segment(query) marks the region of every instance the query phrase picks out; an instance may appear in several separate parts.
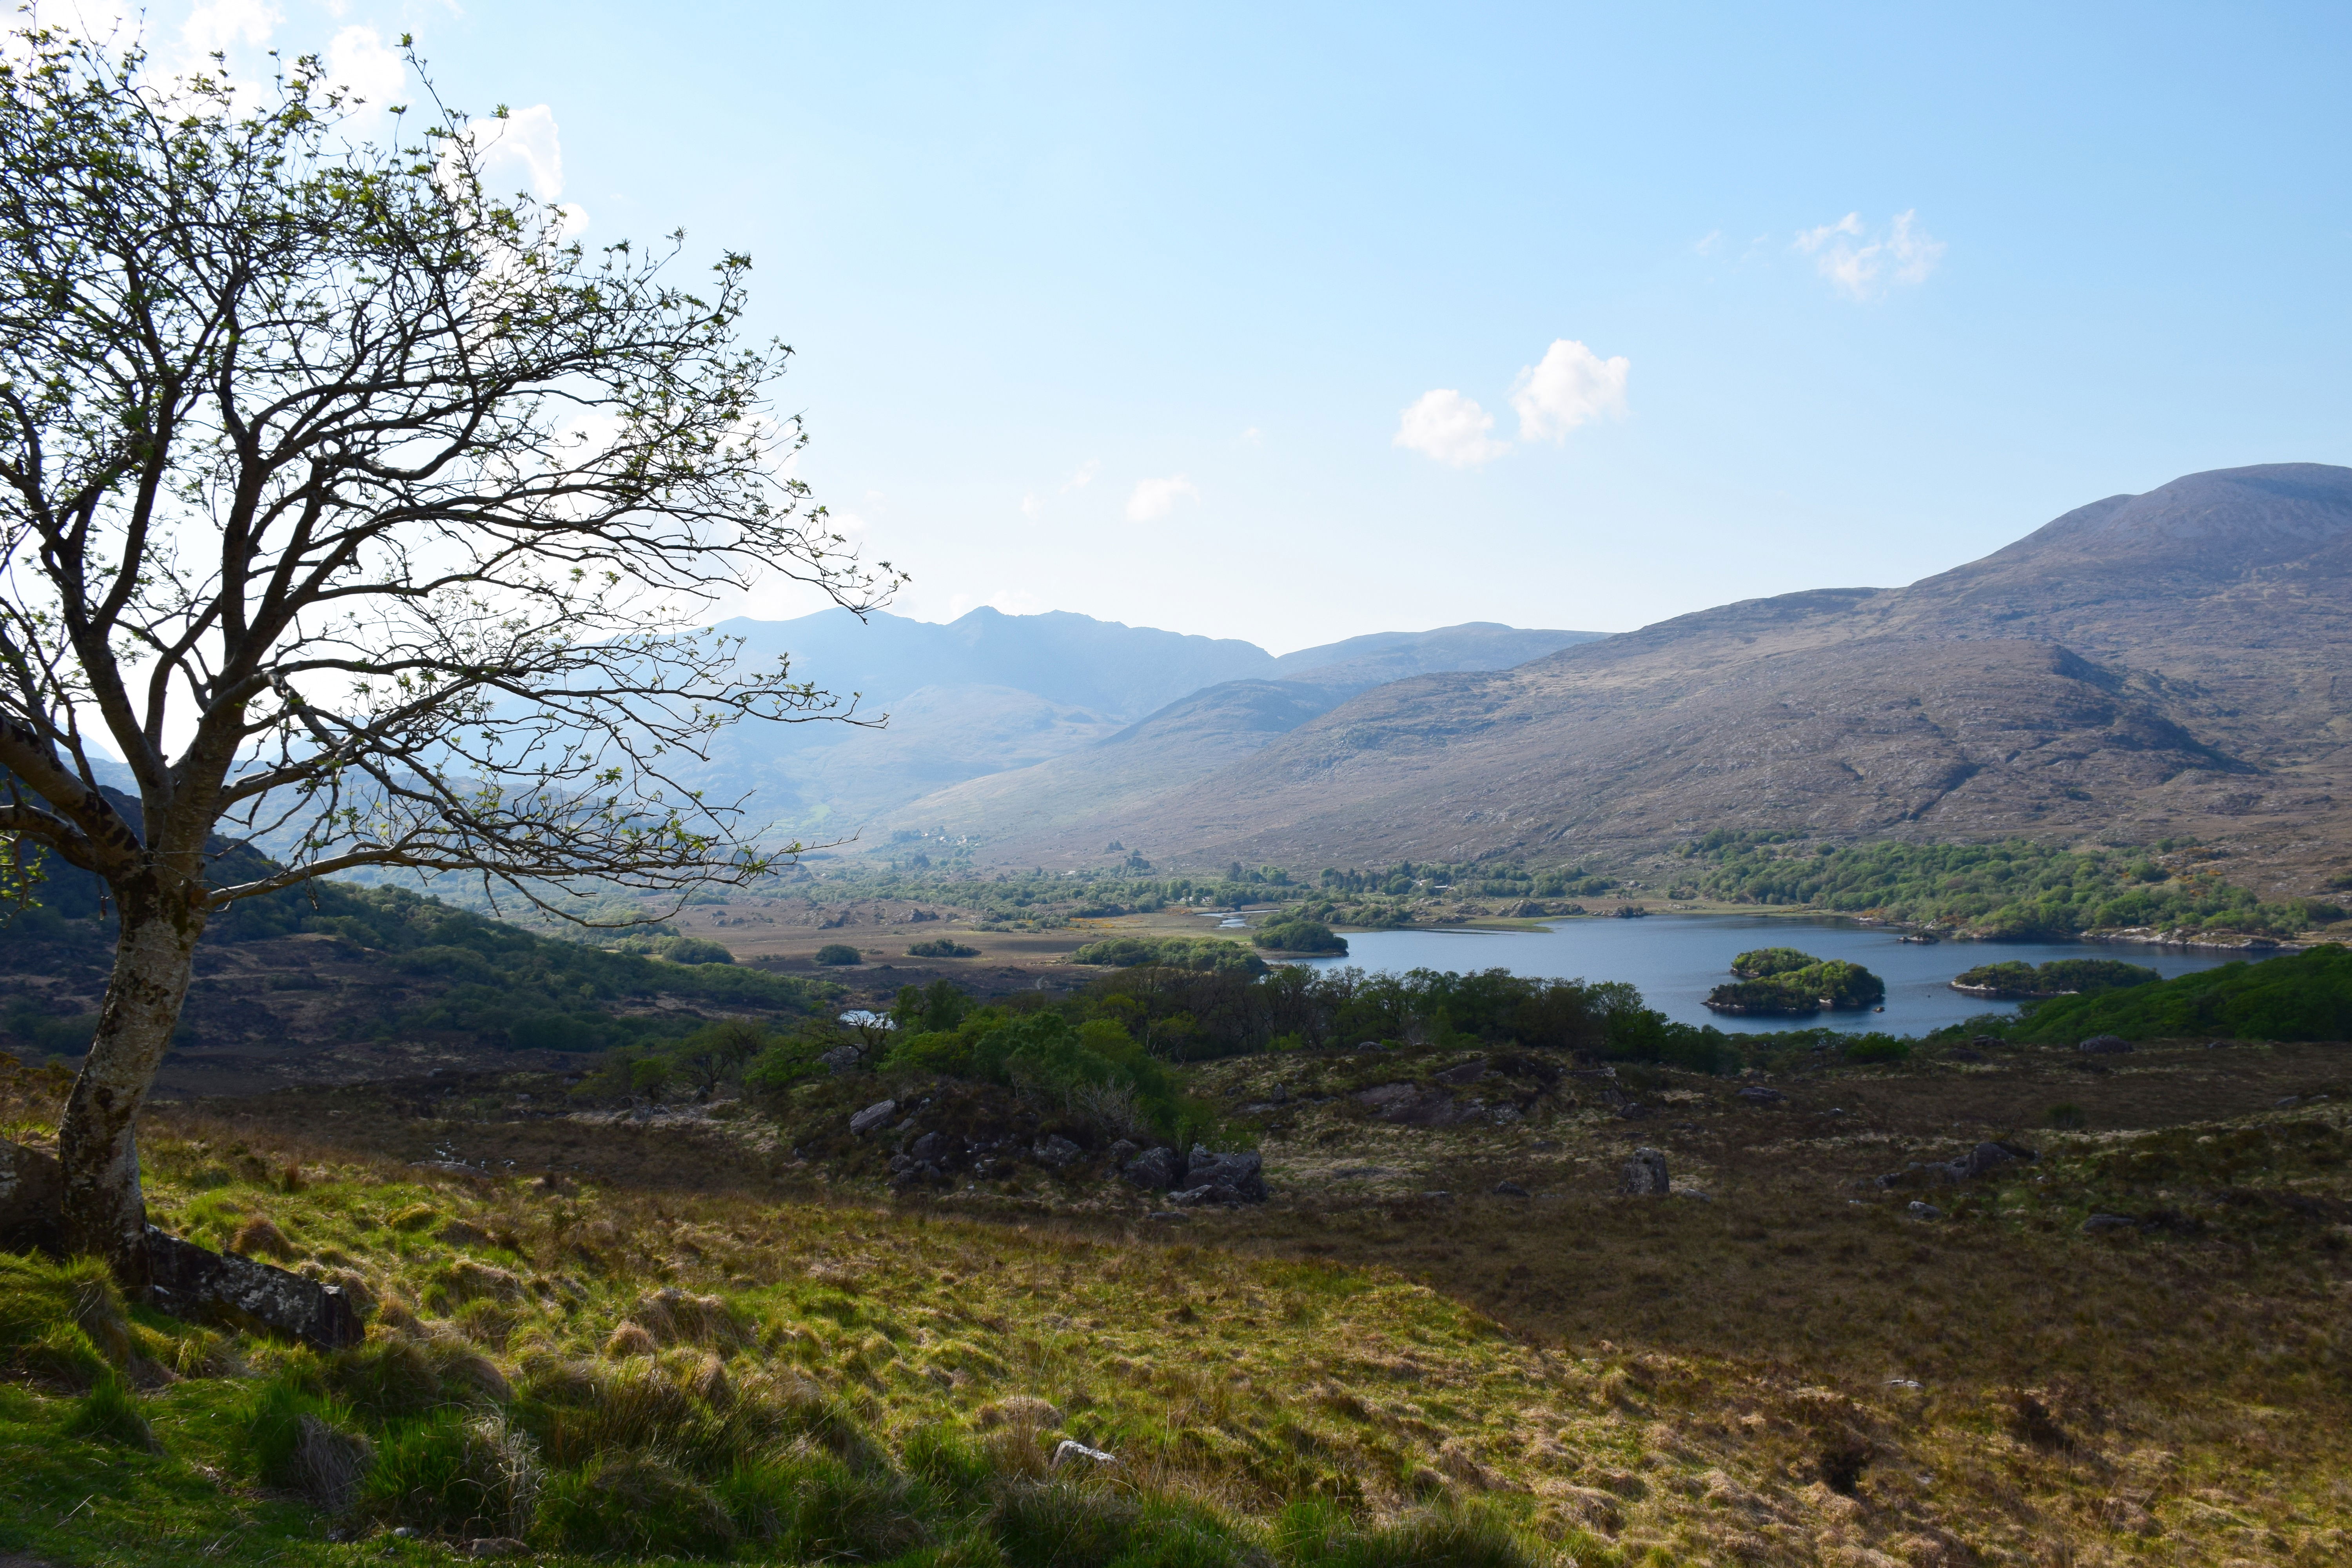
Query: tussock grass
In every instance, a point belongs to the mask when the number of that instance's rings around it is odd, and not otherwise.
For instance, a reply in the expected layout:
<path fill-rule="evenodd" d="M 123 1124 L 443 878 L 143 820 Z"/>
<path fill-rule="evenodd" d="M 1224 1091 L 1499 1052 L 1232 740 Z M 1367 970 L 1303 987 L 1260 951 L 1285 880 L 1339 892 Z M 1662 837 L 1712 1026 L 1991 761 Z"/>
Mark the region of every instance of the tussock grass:
<path fill-rule="evenodd" d="M 367 1343 L 331 1357 L 127 1313 L 89 1267 L 0 1259 L 0 1545 L 92 1563 L 135 1538 L 144 1563 L 423 1562 L 478 1537 L 520 1537 L 544 1563 L 662 1558 L 951 1564 L 1269 1564 L 1269 1568 L 1726 1563 L 2210 1562 L 2327 1563 L 2352 1553 L 2343 1300 L 2347 1139 L 2340 1100 L 2149 1129 L 2150 1079 L 2070 1079 L 2091 1128 L 2052 1135 L 2032 1172 L 1937 1200 L 1951 1217 L 1929 1227 L 1853 1181 L 1953 1141 L 1955 1071 L 1932 1063 L 1835 1080 L 1840 1108 L 1729 1109 L 1728 1087 L 1664 1074 L 1632 1088 L 1701 1129 L 1675 1144 L 1677 1173 L 1712 1188 L 1714 1203 L 1605 1196 L 1619 1129 L 1562 1112 L 1536 1166 L 1525 1128 L 1423 1134 L 1412 1180 L 1446 1181 L 1461 1199 L 1298 1200 L 1166 1233 L 1105 1213 L 990 1223 L 922 1207 L 446 1175 L 246 1125 L 174 1116 L 149 1135 L 150 1193 L 161 1221 L 226 1238 L 266 1220 L 301 1268 L 357 1285 L 375 1305 Z M 1404 1157 L 1402 1129 L 1305 1114 L 1265 1141 L 1270 1162 Z M 65 1438 L 110 1376 L 162 1450 Z M 2027 1120 L 2051 1102 L 2055 1065 L 2004 1088 Z M 1548 1200 L 1471 1197 L 1512 1173 Z M 2080 1231 L 2093 1211 L 2145 1217 L 2121 1235 Z M 1054 1458 L 1065 1438 L 1118 1456 L 1114 1467 Z M 2230 1110 L 2201 1079 L 2186 1091 L 2210 1110 Z"/>

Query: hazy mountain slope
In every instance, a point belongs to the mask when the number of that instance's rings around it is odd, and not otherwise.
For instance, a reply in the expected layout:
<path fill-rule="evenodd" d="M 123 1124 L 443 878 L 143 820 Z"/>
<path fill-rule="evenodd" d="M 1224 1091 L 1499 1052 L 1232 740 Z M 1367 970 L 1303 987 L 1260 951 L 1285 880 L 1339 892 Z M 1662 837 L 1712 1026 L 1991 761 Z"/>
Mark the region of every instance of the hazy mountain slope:
<path fill-rule="evenodd" d="M 1415 634 L 1377 634 L 1286 655 L 1274 664 L 1297 675 L 1285 680 L 1247 679 L 1219 684 L 1183 697 L 1118 734 L 1024 771 L 990 773 L 913 803 L 890 817 L 890 824 L 999 839 L 1015 836 L 1025 841 L 1065 826 L 1133 808 L 1183 784 L 1213 774 L 1362 689 L 1431 671 L 1495 669 L 1597 638 L 1600 634 L 1521 630 L 1486 622 Z"/>
<path fill-rule="evenodd" d="M 830 723 L 739 726 L 719 735 L 695 781 L 716 799 L 751 795 L 751 813 L 786 831 L 829 837 L 853 831 L 927 795 L 973 779 L 1020 770 L 1087 747 L 1188 696 L 1237 679 L 1264 682 L 1281 673 L 1335 689 L 1289 720 L 1294 724 L 1362 686 L 1429 669 L 1500 668 L 1590 638 L 1598 634 L 1525 630 L 1484 623 L 1420 633 L 1380 633 L 1276 658 L 1253 644 L 1130 626 L 1064 612 L 1018 616 L 982 607 L 943 626 L 878 613 L 865 622 L 840 609 L 780 622 L 731 619 L 719 629 L 744 638 L 743 658 L 758 667 L 788 657 L 793 676 L 857 700 L 859 718 L 887 721 L 878 728 Z M 1224 764 L 1237 755 L 1213 721 L 1197 765 L 1160 776 L 1160 787 Z M 928 826 L 940 818 L 927 807 L 914 814 Z"/>
<path fill-rule="evenodd" d="M 1975 837 L 2016 831 L 2181 833 L 2278 847 L 2316 876 L 2351 842 L 2352 758 L 2352 469 L 2285 465 L 2190 476 L 2145 496 L 2113 498 L 2074 511 L 1992 556 L 1899 590 L 1827 590 L 1724 606 L 1488 674 L 1423 678 L 1368 690 L 1217 773 L 1050 837 L 1015 837 L 998 847 L 1012 859 L 1076 855 L 1114 836 L 1154 857 L 1337 863 L 1509 851 L 1552 856 L 1637 850 L 1700 826 L 1802 827 L 1837 834 Z"/>

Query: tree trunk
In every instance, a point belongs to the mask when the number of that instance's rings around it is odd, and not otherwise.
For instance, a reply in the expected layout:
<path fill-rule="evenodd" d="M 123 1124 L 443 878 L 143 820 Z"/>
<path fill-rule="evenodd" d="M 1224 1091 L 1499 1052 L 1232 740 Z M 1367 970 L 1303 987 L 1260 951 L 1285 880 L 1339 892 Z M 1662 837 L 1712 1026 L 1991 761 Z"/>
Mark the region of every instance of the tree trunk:
<path fill-rule="evenodd" d="M 152 872 L 138 884 L 118 889 L 121 919 L 115 964 L 91 1046 L 69 1098 L 60 1129 L 59 1153 L 64 1173 L 63 1243 L 68 1256 L 90 1255 L 106 1258 L 118 1282 L 135 1300 L 145 1300 L 151 1282 L 145 1236 L 146 1222 L 136 1140 L 136 1120 L 176 1026 L 191 977 L 194 952 L 205 920 L 203 910 L 158 893 Z"/>

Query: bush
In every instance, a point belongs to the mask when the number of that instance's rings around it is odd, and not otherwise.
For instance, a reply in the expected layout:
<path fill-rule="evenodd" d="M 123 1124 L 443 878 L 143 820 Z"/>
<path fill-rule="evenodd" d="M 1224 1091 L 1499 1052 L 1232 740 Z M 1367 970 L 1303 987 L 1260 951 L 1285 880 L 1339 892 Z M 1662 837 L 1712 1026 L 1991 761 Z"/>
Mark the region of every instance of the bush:
<path fill-rule="evenodd" d="M 1262 960 L 1237 942 L 1223 939 L 1179 937 L 1160 939 L 1122 937 L 1107 939 L 1081 946 L 1072 955 L 1072 962 L 1081 964 L 1124 968 L 1150 966 L 1214 973 L 1239 973 L 1250 975 L 1263 974 L 1267 967 Z"/>
<path fill-rule="evenodd" d="M 1253 942 L 1258 947 L 1292 952 L 1345 954 L 1349 952 L 1349 943 L 1322 922 L 1305 919 L 1293 919 L 1268 922 L 1253 933 Z"/>
<path fill-rule="evenodd" d="M 232 1450 L 246 1468 L 269 1486 L 303 1494 L 323 1508 L 338 1512 L 353 1503 L 373 1463 L 373 1446 L 350 1431 L 353 1413 L 303 1388 L 299 1382 L 282 1374 L 254 1390 L 230 1416 Z"/>
<path fill-rule="evenodd" d="M 683 965 L 731 964 L 736 962 L 731 951 L 717 942 L 701 938 L 679 935 L 656 940 L 653 945 L 657 954 L 672 963 Z"/>
<path fill-rule="evenodd" d="M 1863 1064 L 1892 1062 L 1907 1059 L 1913 1050 L 1908 1041 L 1890 1037 L 1874 1035 L 1864 1037 L 1847 1045 L 1843 1051 L 1843 1059 L 1849 1063 Z"/>
<path fill-rule="evenodd" d="M 981 949 L 943 937 L 912 944 L 906 951 L 908 956 L 940 958 L 962 958 L 978 956 Z"/>
<path fill-rule="evenodd" d="M 1811 966 L 1822 962 L 1800 950 L 1785 947 L 1771 947 L 1747 952 L 1737 956 L 1731 965 L 1732 973 L 1743 980 L 1759 979 Z"/>
<path fill-rule="evenodd" d="M 2029 1004 L 2013 1037 L 2038 1043 L 2069 1044 L 2095 1034 L 2112 1033 L 2127 1039 L 2180 1038 L 2202 1036 L 2279 1041 L 2352 1040 L 2352 950 L 2329 942 L 2295 955 L 2234 963 L 2153 984 Z"/>
<path fill-rule="evenodd" d="M 818 948 L 813 961 L 821 966 L 845 966 L 861 964 L 864 957 L 856 947 L 843 943 L 830 943 Z"/>

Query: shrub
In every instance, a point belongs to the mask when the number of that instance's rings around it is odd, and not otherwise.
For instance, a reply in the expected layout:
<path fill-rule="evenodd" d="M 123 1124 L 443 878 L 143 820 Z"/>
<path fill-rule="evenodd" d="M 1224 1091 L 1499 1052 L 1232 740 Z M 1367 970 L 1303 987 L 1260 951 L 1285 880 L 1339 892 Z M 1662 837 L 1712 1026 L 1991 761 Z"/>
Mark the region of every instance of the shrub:
<path fill-rule="evenodd" d="M 701 938 L 681 935 L 659 939 L 653 944 L 656 953 L 672 963 L 683 965 L 731 964 L 736 962 L 732 952 L 718 942 Z"/>
<path fill-rule="evenodd" d="M 884 1469 L 856 1469 L 829 1455 L 797 1454 L 740 1467 L 716 1485 L 715 1493 L 740 1529 L 767 1544 L 778 1558 L 790 1562 L 871 1562 L 895 1558 L 927 1542 L 929 1533 L 924 1516 L 930 1510 L 924 1489 Z"/>
<path fill-rule="evenodd" d="M 947 938 L 939 938 L 912 944 L 906 951 L 908 956 L 943 958 L 962 958 L 978 956 L 981 951 L 976 947 L 961 943 Z"/>
<path fill-rule="evenodd" d="M 2112 1033 L 2130 1040 L 2206 1036 L 2283 1041 L 2352 1039 L 2352 950 L 2329 942 L 2295 955 L 2242 963 L 2124 989 L 2031 1004 L 2015 1037 L 2032 1042 L 2065 1044 L 2095 1034 Z"/>
<path fill-rule="evenodd" d="M 1734 973 L 1746 973 L 1739 965 L 1755 959 L 1769 966 L 1763 976 L 1718 985 L 1704 1003 L 1712 1010 L 1742 1015 L 1809 1016 L 1824 1008 L 1854 1009 L 1874 1005 L 1885 1000 L 1885 982 L 1865 968 L 1842 960 L 1819 961 L 1793 950 L 1773 949 L 1741 954 Z M 1790 958 L 1807 960 L 1803 964 L 1790 965 Z"/>
<path fill-rule="evenodd" d="M 2158 982 L 2162 977 L 2153 969 L 2113 960 L 2076 959 L 2051 961 L 2038 967 L 2016 961 L 1976 966 L 1958 974 L 1950 984 L 1955 987 L 2001 999 L 2038 999 L 2073 994 L 2090 994 Z"/>
<path fill-rule="evenodd" d="M 1741 979 L 1753 980 L 1809 967 L 1822 962 L 1800 950 L 1787 947 L 1770 947 L 1740 953 L 1733 961 L 1730 971 Z"/>
<path fill-rule="evenodd" d="M 1367 1530 L 1325 1501 L 1308 1500 L 1292 1503 L 1277 1519 L 1275 1530 L 1276 1552 L 1288 1568 L 1422 1568 L 1444 1563 L 1444 1568 L 1529 1568 L 1551 1559 L 1552 1553 L 1530 1546 L 1504 1519 L 1483 1509 L 1448 1507 L 1413 1514 L 1385 1526 Z M 1579 1541 L 1576 1562 L 1600 1563 L 1614 1561 L 1615 1553 L 1588 1554 L 1600 1543 Z"/>
<path fill-rule="evenodd" d="M 1124 968 L 1150 966 L 1217 973 L 1237 972 L 1253 975 L 1265 973 L 1265 962 L 1235 942 L 1223 939 L 1180 937 L 1156 939 L 1120 937 L 1084 944 L 1072 954 L 1072 962 L 1082 964 Z"/>
<path fill-rule="evenodd" d="M 1905 1060 L 1911 1055 L 1912 1047 L 1907 1040 L 1873 1034 L 1853 1041 L 1843 1047 L 1843 1056 L 1846 1062 L 1860 1064 L 1881 1063 Z"/>
<path fill-rule="evenodd" d="M 1305 919 L 1291 919 L 1268 922 L 1253 933 L 1253 942 L 1258 947 L 1292 952 L 1345 954 L 1349 952 L 1349 943 L 1322 922 Z"/>
<path fill-rule="evenodd" d="M 814 955 L 814 962 L 820 965 L 832 966 L 857 965 L 863 963 L 863 956 L 856 947 L 843 943 L 829 943 L 819 948 Z"/>

